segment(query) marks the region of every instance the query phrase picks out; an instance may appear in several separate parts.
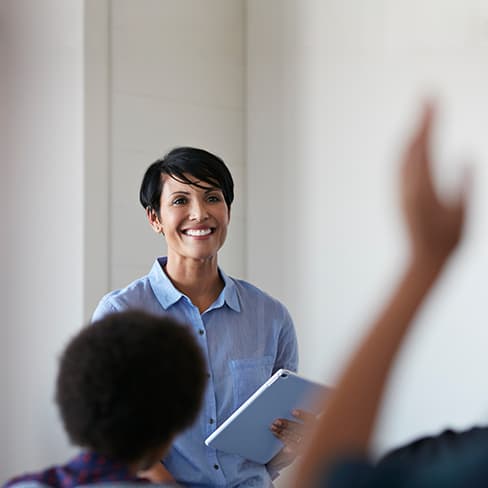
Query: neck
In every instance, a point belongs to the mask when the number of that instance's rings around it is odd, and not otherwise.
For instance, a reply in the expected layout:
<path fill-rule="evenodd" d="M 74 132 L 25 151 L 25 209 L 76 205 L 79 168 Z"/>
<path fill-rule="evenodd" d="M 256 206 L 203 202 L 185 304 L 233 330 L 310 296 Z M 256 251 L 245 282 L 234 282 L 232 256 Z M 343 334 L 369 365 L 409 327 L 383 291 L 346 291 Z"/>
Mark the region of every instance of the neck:
<path fill-rule="evenodd" d="M 132 475 L 148 479 L 153 481 L 152 477 L 166 474 L 166 470 L 163 469 L 160 461 L 168 449 L 168 445 L 165 445 L 158 448 L 154 448 L 148 451 L 138 460 L 133 462 L 128 465 L 129 470 Z M 173 479 L 172 478 L 168 478 L 167 482 Z M 158 479 L 157 479 L 157 481 L 163 481 Z"/>
<path fill-rule="evenodd" d="M 165 272 L 175 287 L 189 298 L 195 306 L 197 306 L 202 314 L 215 300 L 224 287 L 224 283 L 218 272 L 217 257 L 199 260 L 177 257 L 173 257 L 169 255 L 165 268 Z"/>

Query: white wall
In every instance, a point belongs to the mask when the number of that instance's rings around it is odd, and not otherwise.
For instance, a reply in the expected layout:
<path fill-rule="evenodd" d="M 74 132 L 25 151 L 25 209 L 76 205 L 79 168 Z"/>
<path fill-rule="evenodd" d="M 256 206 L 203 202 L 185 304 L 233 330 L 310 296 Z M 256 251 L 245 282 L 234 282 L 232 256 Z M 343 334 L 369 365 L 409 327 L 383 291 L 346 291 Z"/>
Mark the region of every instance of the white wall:
<path fill-rule="evenodd" d="M 398 151 L 424 92 L 435 92 L 441 101 L 442 121 L 439 133 L 440 175 L 449 179 L 459 166 L 451 160 L 468 155 L 479 161 L 471 220 L 466 247 L 429 304 L 393 378 L 378 438 L 379 450 L 448 424 L 459 426 L 487 419 L 488 389 L 483 388 L 486 342 L 483 271 L 488 263 L 486 214 L 487 108 L 487 7 L 476 0 L 383 1 L 305 0 L 110 1 L 2 0 L 0 7 L 0 95 L 2 221 L 4 226 L 1 304 L 6 325 L 0 328 L 1 360 L 0 472 L 2 477 L 65 459 L 70 454 L 52 402 L 56 357 L 68 337 L 90 313 L 101 293 L 146 272 L 154 256 L 165 248 L 148 227 L 137 201 L 138 184 L 147 165 L 176 144 L 201 145 L 221 155 L 229 164 L 238 184 L 231 231 L 221 262 L 229 273 L 248 278 L 285 302 L 296 320 L 302 355 L 302 373 L 331 382 L 394 279 L 405 250 L 397 205 L 396 162 Z M 245 7 L 248 23 L 244 30 Z"/>
<path fill-rule="evenodd" d="M 14 474 L 43 467 L 46 463 L 65 459 L 70 452 L 53 403 L 53 387 L 58 355 L 67 337 L 80 326 L 82 319 L 82 234 L 83 222 L 82 73 L 82 28 L 83 6 L 81 1 L 47 0 L 38 3 L 27 0 L 3 0 L 0 5 L 2 67 L 0 71 L 1 108 L 0 123 L 3 135 L 1 172 L 2 190 L 2 317 L 0 355 L 2 363 L 0 443 L 0 481 Z"/>
<path fill-rule="evenodd" d="M 459 160 L 470 159 L 478 161 L 471 218 L 466 244 L 419 319 L 419 326 L 409 341 L 393 377 L 377 439 L 379 451 L 415 436 L 450 425 L 458 427 L 488 420 L 488 389 L 484 384 L 488 336 L 484 276 L 488 263 L 488 196 L 486 166 L 488 159 L 488 99 L 486 91 L 488 79 L 488 4 L 473 0 L 347 1 L 295 0 L 248 0 L 248 123 L 247 278 L 281 298 L 288 306 L 298 326 L 302 373 L 331 382 L 396 278 L 404 258 L 405 244 L 398 206 L 397 158 L 423 96 L 434 94 L 440 104 L 438 143 L 439 175 L 446 186 L 459 171 Z"/>
<path fill-rule="evenodd" d="M 8 414 L 10 397 L 9 390 L 10 381 L 8 372 L 9 358 L 3 351 L 8 340 L 9 334 L 9 329 L 7 319 L 5 315 L 7 300 L 6 294 L 8 287 L 7 280 L 2 278 L 0 281 L 0 309 L 4 311 L 4 322 L 0 328 L 0 344 L 5 346 L 0 346 L 0 389 L 3 393 L 0 397 L 0 432 L 6 434 L 8 426 Z M 0 166 L 0 220 L 3 224 L 5 230 L 9 228 L 5 226 L 8 216 L 8 196 L 7 165 L 4 161 L 9 157 L 7 151 L 7 143 L 8 137 L 6 133 L 7 127 L 6 116 L 0 116 L 0 148 L 2 155 Z M 7 90 L 7 79 L 4 71 L 0 76 L 0 105 L 6 114 L 8 97 Z M 0 66 L 6 66 L 8 60 L 6 45 L 4 41 L 5 37 L 0 34 Z M 0 254 L 5 260 L 8 255 L 9 247 L 3 233 L 0 242 Z M 6 444 L 0 445 L 0 458 L 4 458 L 6 454 L 7 448 Z M 3 17 L 5 7 L 0 4 L 0 18 Z M 5 270 L 2 265 L 2 277 Z"/>
<path fill-rule="evenodd" d="M 150 163 L 176 145 L 197 145 L 220 155 L 228 164 L 236 181 L 236 200 L 232 209 L 231 234 L 222 253 L 221 265 L 232 275 L 243 276 L 245 269 L 244 59 L 244 0 L 131 1 L 127 0 L 43 0 L 1 0 L 0 5 L 0 123 L 2 161 L 0 182 L 3 224 L 1 302 L 5 325 L 0 328 L 0 482 L 12 475 L 65 461 L 74 451 L 68 445 L 52 399 L 58 354 L 70 336 L 88 319 L 102 294 L 147 272 L 155 256 L 164 254 L 164 245 L 150 230 L 138 201 L 138 187 L 144 171 Z"/>
<path fill-rule="evenodd" d="M 243 276 L 245 268 L 245 234 L 244 95 L 244 9 L 242 0 L 186 0 L 180 1 L 162 0 L 116 0 L 111 2 L 111 79 L 110 240 L 110 288 L 120 287 L 148 272 L 156 256 L 165 254 L 165 240 L 153 232 L 138 201 L 139 188 L 145 169 L 154 161 L 176 146 L 182 145 L 202 147 L 222 157 L 235 177 L 236 199 L 233 207 L 229 237 L 222 251 L 220 263 L 229 274 Z"/>

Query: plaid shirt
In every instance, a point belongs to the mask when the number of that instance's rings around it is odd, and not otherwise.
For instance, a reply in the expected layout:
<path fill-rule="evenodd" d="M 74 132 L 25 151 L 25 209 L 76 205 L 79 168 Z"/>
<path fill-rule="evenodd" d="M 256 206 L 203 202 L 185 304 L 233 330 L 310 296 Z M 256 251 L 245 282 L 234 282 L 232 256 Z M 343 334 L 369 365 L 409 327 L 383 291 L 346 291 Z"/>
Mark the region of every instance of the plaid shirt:
<path fill-rule="evenodd" d="M 108 457 L 92 452 L 82 452 L 64 466 L 55 466 L 36 474 L 28 474 L 14 478 L 5 484 L 3 488 L 13 487 L 15 484 L 28 481 L 36 481 L 53 488 L 73 488 L 80 485 L 93 484 L 100 482 L 127 481 L 138 483 L 147 483 L 147 480 L 135 477 L 129 473 L 128 465 L 109 459 Z"/>

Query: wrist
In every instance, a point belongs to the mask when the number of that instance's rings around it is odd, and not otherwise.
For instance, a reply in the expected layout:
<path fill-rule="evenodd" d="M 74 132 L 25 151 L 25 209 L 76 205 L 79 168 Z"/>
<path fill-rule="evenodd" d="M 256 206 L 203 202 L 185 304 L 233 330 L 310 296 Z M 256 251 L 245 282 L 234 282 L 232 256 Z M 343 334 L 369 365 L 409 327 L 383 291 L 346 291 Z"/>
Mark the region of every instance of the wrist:
<path fill-rule="evenodd" d="M 417 253 L 416 255 L 412 255 L 409 260 L 406 267 L 406 273 L 407 281 L 412 281 L 419 290 L 430 287 L 436 280 L 441 273 L 449 257 L 440 258 L 440 257 Z"/>

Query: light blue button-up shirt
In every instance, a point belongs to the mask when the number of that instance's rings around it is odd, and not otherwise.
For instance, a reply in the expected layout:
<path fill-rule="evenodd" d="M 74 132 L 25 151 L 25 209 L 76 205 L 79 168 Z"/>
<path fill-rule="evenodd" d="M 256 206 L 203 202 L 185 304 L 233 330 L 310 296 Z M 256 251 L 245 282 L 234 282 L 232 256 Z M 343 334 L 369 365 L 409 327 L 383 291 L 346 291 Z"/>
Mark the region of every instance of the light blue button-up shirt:
<path fill-rule="evenodd" d="M 159 258 L 155 262 L 149 274 L 133 282 L 125 288 L 111 292 L 103 297 L 93 315 L 94 321 L 109 313 L 137 308 L 153 314 L 168 313 L 180 321 L 191 324 L 207 359 L 209 379 L 201 412 L 193 426 L 176 438 L 168 455 L 164 460 L 165 465 L 179 483 L 191 487 L 272 487 L 271 476 L 266 467 L 236 455 L 225 453 L 206 446 L 203 441 L 209 435 L 268 378 L 280 368 L 296 371 L 298 363 L 298 350 L 295 330 L 291 317 L 283 304 L 247 282 L 229 277 L 219 270 L 225 285 L 218 298 L 202 315 L 190 299 L 175 288 L 163 270 L 167 258 Z"/>

